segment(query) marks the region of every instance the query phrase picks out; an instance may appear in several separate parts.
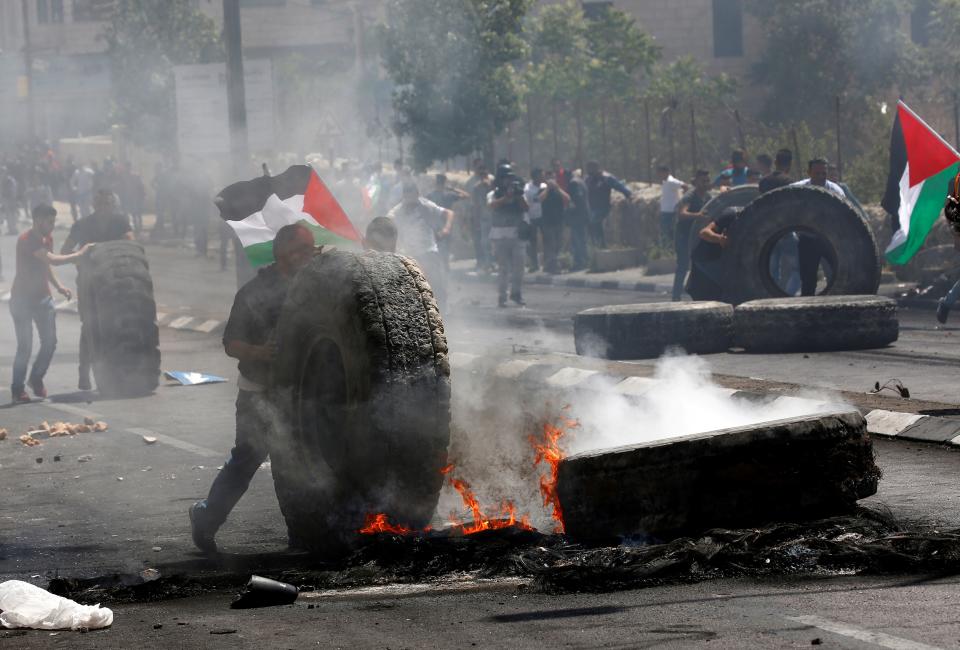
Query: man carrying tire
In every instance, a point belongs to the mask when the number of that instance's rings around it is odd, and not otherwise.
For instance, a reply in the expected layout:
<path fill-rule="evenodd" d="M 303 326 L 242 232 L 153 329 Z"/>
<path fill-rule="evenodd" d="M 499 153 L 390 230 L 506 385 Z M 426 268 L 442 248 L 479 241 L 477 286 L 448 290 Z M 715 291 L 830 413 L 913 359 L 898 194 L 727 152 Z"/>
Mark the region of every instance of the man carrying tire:
<path fill-rule="evenodd" d="M 676 227 L 674 234 L 674 245 L 676 257 L 676 267 L 672 293 L 672 300 L 676 302 L 681 300 L 686 276 L 690 266 L 690 249 L 691 231 L 697 218 L 704 216 L 703 209 L 713 196 L 710 191 L 711 181 L 709 171 L 700 169 L 695 174 L 692 190 L 682 197 L 676 207 L 677 215 Z"/>
<path fill-rule="evenodd" d="M 276 358 L 275 332 L 291 280 L 312 258 L 316 251 L 313 233 L 300 223 L 283 226 L 277 233 L 272 244 L 275 263 L 259 270 L 258 274 L 237 292 L 223 336 L 223 344 L 227 355 L 238 360 L 239 374 L 236 408 L 236 439 L 229 457 L 210 488 L 207 498 L 196 503 L 189 510 L 193 541 L 201 551 L 216 552 L 215 534 L 244 493 L 257 470 L 267 458 L 269 438 L 273 430 L 272 408 L 267 393 L 272 361 Z"/>
<path fill-rule="evenodd" d="M 24 388 L 27 383 L 38 398 L 45 398 L 47 394 L 43 381 L 56 348 L 56 315 L 49 287 L 51 282 L 59 293 L 69 300 L 72 296 L 71 291 L 61 284 L 51 267 L 74 262 L 85 254 L 90 244 L 85 245 L 78 251 L 69 255 L 56 255 L 52 253 L 52 237 L 57 211 L 49 204 L 38 204 L 32 210 L 33 227 L 18 238 L 16 249 L 16 273 L 11 291 L 10 310 L 13 319 L 17 344 L 11 389 L 13 403 L 28 403 L 30 399 Z M 32 351 L 34 323 L 37 329 L 40 341 L 40 348 L 27 381 L 27 369 Z"/>
<path fill-rule="evenodd" d="M 61 255 L 67 255 L 86 244 L 120 240 L 134 240 L 134 234 L 128 217 L 121 213 L 117 196 L 110 189 L 102 189 L 97 191 L 93 201 L 94 212 L 76 221 L 72 226 L 69 233 L 60 250 Z M 78 388 L 84 392 L 92 389 L 91 374 L 91 347 L 88 327 L 81 318 L 81 328 L 79 358 L 79 377 Z M 78 293 L 78 301 L 85 299 Z"/>

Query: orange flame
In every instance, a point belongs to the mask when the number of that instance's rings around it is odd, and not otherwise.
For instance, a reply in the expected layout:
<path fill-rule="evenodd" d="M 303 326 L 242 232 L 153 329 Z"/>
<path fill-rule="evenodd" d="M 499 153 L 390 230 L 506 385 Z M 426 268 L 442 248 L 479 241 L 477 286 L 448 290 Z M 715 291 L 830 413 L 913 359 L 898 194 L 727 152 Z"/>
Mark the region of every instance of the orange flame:
<path fill-rule="evenodd" d="M 539 439 L 531 434 L 529 441 L 535 452 L 534 466 L 544 463 L 548 466 L 548 472 L 540 477 L 540 489 L 544 507 L 550 506 L 552 510 L 551 514 L 556 523 L 555 532 L 564 533 L 564 525 L 562 509 L 557 491 L 558 472 L 560 463 L 566 455 L 560 445 L 560 441 L 569 429 L 579 426 L 577 420 L 563 419 L 557 423 L 546 421 L 543 425 L 543 438 Z"/>
<path fill-rule="evenodd" d="M 365 520 L 365 524 L 358 532 L 362 534 L 367 534 L 390 533 L 404 535 L 408 534 L 412 532 L 410 528 L 400 525 L 394 525 L 389 523 L 388 516 L 382 512 L 377 514 L 367 514 Z"/>
<path fill-rule="evenodd" d="M 499 511 L 494 515 L 488 515 L 484 514 L 482 507 L 467 483 L 460 479 L 449 477 L 449 483 L 460 495 L 465 507 L 471 512 L 473 519 L 472 524 L 468 525 L 452 514 L 451 521 L 454 527 L 458 527 L 463 535 L 468 535 L 488 530 L 516 527 L 527 530 L 534 530 L 526 514 L 517 519 L 514 502 L 507 500 L 501 503 Z M 452 464 L 448 469 L 452 471 Z"/>

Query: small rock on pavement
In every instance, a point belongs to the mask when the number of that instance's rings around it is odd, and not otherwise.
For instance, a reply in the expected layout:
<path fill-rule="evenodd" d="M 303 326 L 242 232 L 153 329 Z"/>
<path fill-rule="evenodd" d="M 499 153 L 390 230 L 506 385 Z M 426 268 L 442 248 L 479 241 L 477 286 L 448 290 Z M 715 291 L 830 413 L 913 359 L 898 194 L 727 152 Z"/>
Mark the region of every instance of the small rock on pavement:
<path fill-rule="evenodd" d="M 53 459 L 54 462 L 60 462 L 61 460 L 61 456 L 59 455 L 55 455 Z"/>
<path fill-rule="evenodd" d="M 210 634 L 217 635 L 233 634 L 237 632 L 237 629 L 221 628 L 217 629 L 210 630 Z"/>
<path fill-rule="evenodd" d="M 153 629 L 160 629 L 164 626 L 162 624 L 158 623 L 157 623 L 153 625 Z"/>
<path fill-rule="evenodd" d="M 35 459 L 37 464 L 42 464 L 43 460 L 43 458 L 42 457 L 39 457 Z"/>
<path fill-rule="evenodd" d="M 152 551 L 157 552 L 158 552 L 162 551 L 162 547 L 158 546 L 154 546 L 153 548 L 152 546 Z"/>
<path fill-rule="evenodd" d="M 81 463 L 88 462 L 92 460 L 93 460 L 93 455 L 89 454 L 85 454 L 80 456 L 79 456 L 77 460 Z"/>
<path fill-rule="evenodd" d="M 821 645 L 822 643 L 821 639 L 819 638 L 813 638 L 815 639 L 811 640 L 811 645 Z"/>
<path fill-rule="evenodd" d="M 145 443 L 149 445 L 155 444 L 157 442 L 157 438 L 152 436 L 143 435 L 142 438 Z"/>
<path fill-rule="evenodd" d="M 121 482 L 125 479 L 122 477 L 118 476 L 116 480 Z"/>

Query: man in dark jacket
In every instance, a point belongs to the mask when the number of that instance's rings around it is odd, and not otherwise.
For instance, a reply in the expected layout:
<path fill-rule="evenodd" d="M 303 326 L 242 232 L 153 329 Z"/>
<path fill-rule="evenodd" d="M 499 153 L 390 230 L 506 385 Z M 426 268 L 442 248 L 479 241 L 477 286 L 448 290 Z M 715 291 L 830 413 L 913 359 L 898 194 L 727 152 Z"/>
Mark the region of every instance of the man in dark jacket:
<path fill-rule="evenodd" d="M 236 407 L 236 440 L 228 459 L 212 484 L 207 498 L 194 504 L 189 511 L 193 541 L 198 548 L 206 552 L 216 552 L 215 534 L 246 490 L 260 465 L 267 459 L 269 437 L 273 431 L 272 410 L 267 395 L 271 365 L 276 355 L 276 328 L 291 279 L 310 261 L 316 252 L 313 233 L 301 224 L 292 224 L 280 228 L 273 242 L 275 263 L 259 270 L 258 274 L 237 292 L 223 336 L 223 344 L 227 355 L 238 360 L 239 374 Z"/>
<path fill-rule="evenodd" d="M 632 196 L 631 191 L 625 186 L 623 182 L 603 170 L 597 161 L 589 161 L 586 166 L 586 175 L 585 182 L 588 192 L 589 202 L 591 210 L 591 217 L 589 226 L 591 239 L 594 245 L 599 248 L 605 248 L 606 244 L 603 223 L 610 213 L 612 204 L 611 199 L 612 190 L 616 190 L 629 200 Z"/>

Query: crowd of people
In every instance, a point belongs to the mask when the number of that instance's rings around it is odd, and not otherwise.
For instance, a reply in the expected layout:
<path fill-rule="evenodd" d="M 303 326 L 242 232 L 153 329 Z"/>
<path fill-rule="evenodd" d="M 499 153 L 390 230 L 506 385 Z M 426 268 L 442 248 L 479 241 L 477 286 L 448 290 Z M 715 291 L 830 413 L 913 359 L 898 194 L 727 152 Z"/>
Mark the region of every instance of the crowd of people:
<path fill-rule="evenodd" d="M 697 221 L 709 218 L 704 208 L 716 194 L 732 187 L 756 183 L 761 194 L 786 186 L 817 186 L 848 200 L 860 210 L 860 204 L 847 185 L 838 181 L 836 167 L 820 156 L 809 161 L 803 179 L 792 179 L 793 153 L 784 147 L 772 158 L 764 153 L 757 156 L 758 169 L 750 169 L 745 151 L 739 149 L 732 152 L 729 165 L 713 178 L 708 170 L 698 169 L 689 184 L 675 178 L 667 165 L 659 165 L 658 172 L 661 188 L 661 240 L 665 243 L 672 240 L 677 262 L 671 299 L 681 301 L 685 291 L 695 300 L 721 300 L 722 252 L 730 243 L 729 232 L 739 213 L 739 208 L 727 208 L 710 220 L 705 226 L 696 227 Z M 816 293 L 821 265 L 828 280 L 832 271 L 829 256 L 820 239 L 810 233 L 791 231 L 783 236 L 774 246 L 770 256 L 769 271 L 774 282 L 788 295 L 812 296 Z"/>

